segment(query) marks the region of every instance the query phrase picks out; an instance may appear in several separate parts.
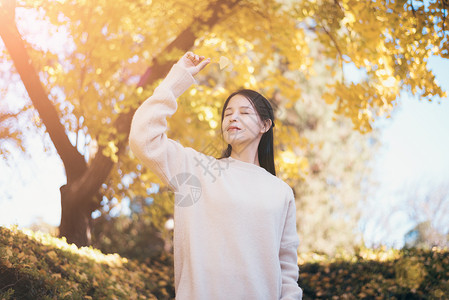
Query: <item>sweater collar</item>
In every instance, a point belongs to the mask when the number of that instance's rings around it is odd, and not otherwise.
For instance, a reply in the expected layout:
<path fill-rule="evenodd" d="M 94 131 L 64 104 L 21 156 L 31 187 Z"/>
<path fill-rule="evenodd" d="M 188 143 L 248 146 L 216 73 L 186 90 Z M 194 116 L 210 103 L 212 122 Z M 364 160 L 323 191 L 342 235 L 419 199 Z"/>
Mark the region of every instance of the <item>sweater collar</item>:
<path fill-rule="evenodd" d="M 263 170 L 267 172 L 263 167 L 250 163 L 235 159 L 230 156 L 226 158 L 224 158 L 228 160 L 231 165 L 240 167 L 248 169 L 259 170 Z"/>

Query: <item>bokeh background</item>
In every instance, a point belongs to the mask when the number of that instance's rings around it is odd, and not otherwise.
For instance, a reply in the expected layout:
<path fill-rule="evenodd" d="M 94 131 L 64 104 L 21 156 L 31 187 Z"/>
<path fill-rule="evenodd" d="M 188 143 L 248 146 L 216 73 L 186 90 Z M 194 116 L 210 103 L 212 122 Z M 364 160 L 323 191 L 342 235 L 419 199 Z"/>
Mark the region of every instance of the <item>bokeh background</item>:
<path fill-rule="evenodd" d="M 17 230 L 28 228 L 62 238 L 78 246 L 91 246 L 105 253 L 116 253 L 125 258 L 147 261 L 172 253 L 173 195 L 150 170 L 146 169 L 131 153 L 126 142 L 133 112 L 151 93 L 175 61 L 187 50 L 212 58 L 213 62 L 198 77 L 199 84 L 192 87 L 178 99 L 178 111 L 169 121 L 168 136 L 184 145 L 217 157 L 225 147 L 220 136 L 221 108 L 228 94 L 241 87 L 261 91 L 276 109 L 275 156 L 277 174 L 295 190 L 298 232 L 301 242 L 298 253 L 306 255 L 302 263 L 307 263 L 311 252 L 328 258 L 360 256 L 360 249 L 399 251 L 407 249 L 419 249 L 430 252 L 447 247 L 449 242 L 449 102 L 448 1 L 363 1 L 350 0 L 290 1 L 227 0 L 223 1 L 142 0 L 128 1 L 22 1 L 0 0 L 0 226 Z M 419 293 L 421 285 L 402 284 L 407 293 Z M 311 289 L 305 293 L 313 298 L 327 297 Z M 222 70 L 218 63 L 221 56 L 231 62 Z M 359 291 L 358 297 L 369 296 L 369 292 Z"/>

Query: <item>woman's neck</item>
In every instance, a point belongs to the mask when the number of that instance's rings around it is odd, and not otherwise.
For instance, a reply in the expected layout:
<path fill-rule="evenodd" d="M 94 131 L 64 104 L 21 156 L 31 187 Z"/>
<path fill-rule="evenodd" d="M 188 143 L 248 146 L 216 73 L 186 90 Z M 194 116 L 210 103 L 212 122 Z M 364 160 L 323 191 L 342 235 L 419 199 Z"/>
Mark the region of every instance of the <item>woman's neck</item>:
<path fill-rule="evenodd" d="M 238 160 L 249 163 L 254 164 L 258 166 L 260 166 L 260 164 L 258 158 L 258 153 L 257 148 L 258 144 L 255 148 L 253 145 L 247 145 L 246 147 L 234 149 L 234 145 L 232 148 L 232 151 L 230 156 L 235 159 Z"/>

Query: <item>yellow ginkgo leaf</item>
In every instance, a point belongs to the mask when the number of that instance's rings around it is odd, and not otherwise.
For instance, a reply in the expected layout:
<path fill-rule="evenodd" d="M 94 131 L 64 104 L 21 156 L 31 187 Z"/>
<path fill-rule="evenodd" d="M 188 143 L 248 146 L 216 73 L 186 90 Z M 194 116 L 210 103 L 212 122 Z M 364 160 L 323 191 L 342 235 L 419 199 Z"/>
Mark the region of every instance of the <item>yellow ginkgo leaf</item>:
<path fill-rule="evenodd" d="M 220 69 L 221 70 L 225 68 L 225 67 L 229 65 L 230 61 L 227 57 L 221 56 L 219 61 Z"/>

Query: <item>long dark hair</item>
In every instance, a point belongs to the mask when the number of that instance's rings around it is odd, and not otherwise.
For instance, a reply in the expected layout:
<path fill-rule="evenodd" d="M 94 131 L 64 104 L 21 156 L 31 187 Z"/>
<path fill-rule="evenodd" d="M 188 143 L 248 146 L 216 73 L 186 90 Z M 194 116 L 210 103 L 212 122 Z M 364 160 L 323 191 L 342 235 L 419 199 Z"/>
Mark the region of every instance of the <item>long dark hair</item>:
<path fill-rule="evenodd" d="M 241 95 L 247 98 L 255 108 L 259 116 L 263 122 L 269 119 L 272 121 L 272 125 L 269 130 L 265 132 L 262 136 L 258 146 L 258 157 L 260 166 L 262 167 L 275 176 L 276 174 L 274 160 L 273 135 L 273 127 L 275 126 L 273 109 L 269 101 L 258 92 L 248 89 L 242 89 L 231 94 L 226 100 L 222 108 L 221 121 L 221 133 L 223 138 L 223 126 L 224 112 L 231 98 L 236 95 Z M 232 147 L 229 143 L 227 147 L 222 153 L 220 159 L 229 157 L 232 151 Z"/>

